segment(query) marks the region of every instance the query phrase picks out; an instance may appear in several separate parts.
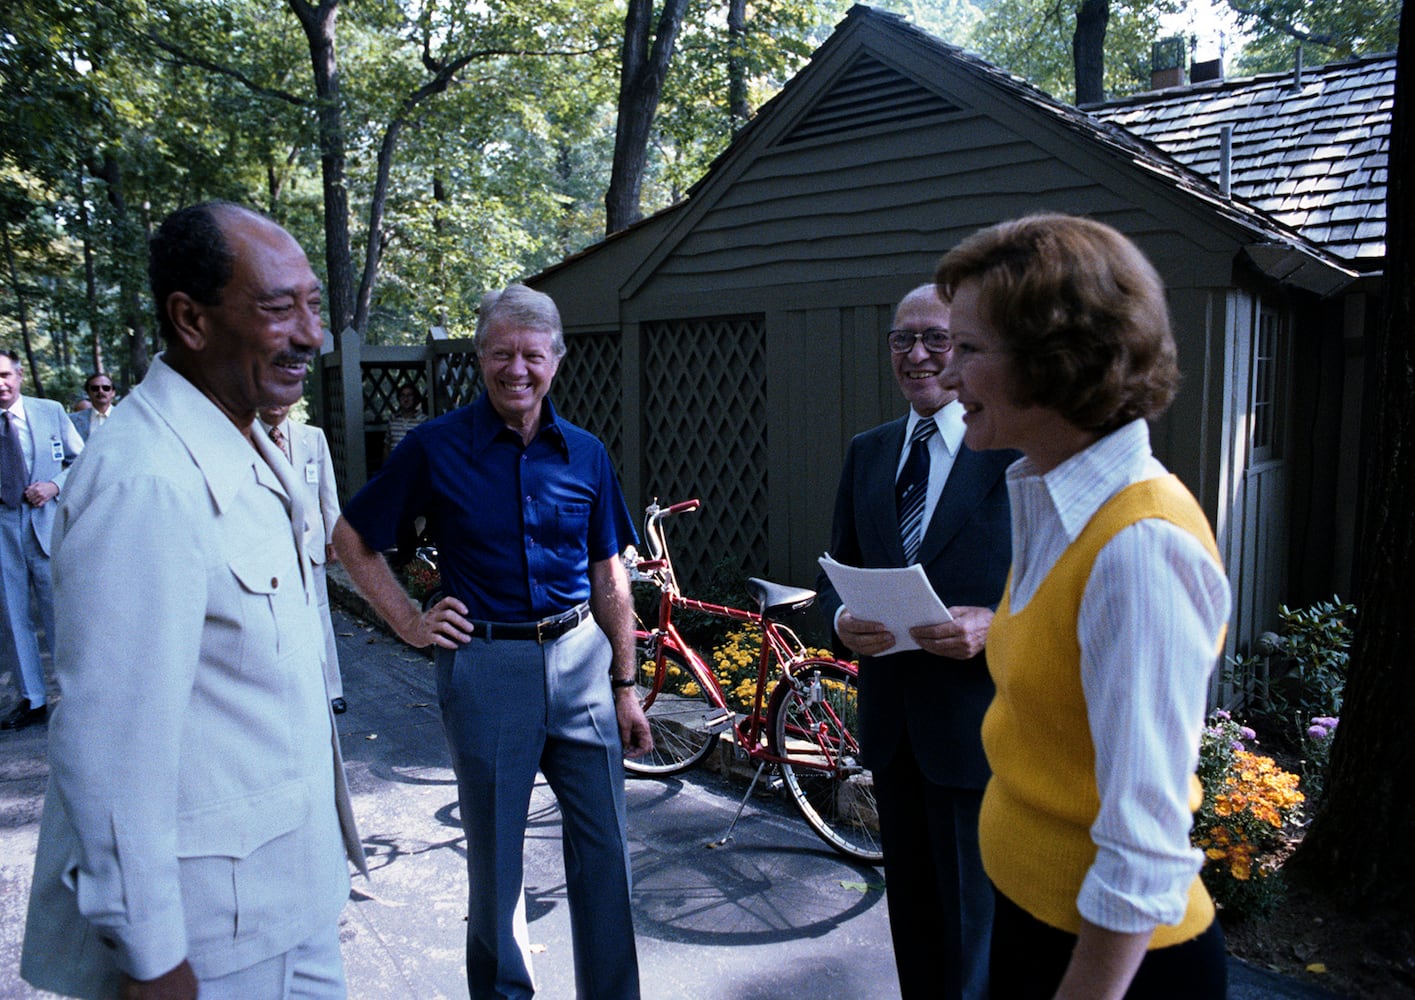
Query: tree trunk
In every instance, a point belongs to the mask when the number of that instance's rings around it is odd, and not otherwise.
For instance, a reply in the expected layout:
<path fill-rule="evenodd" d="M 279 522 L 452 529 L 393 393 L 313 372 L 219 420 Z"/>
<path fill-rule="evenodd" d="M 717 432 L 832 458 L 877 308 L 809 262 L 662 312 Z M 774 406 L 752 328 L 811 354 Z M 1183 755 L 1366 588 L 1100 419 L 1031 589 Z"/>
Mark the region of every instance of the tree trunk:
<path fill-rule="evenodd" d="M 84 181 L 83 171 L 79 170 L 76 177 L 80 221 L 81 225 L 85 281 L 85 301 L 91 337 L 91 373 L 103 372 L 104 357 L 101 325 L 99 318 L 98 296 L 91 227 Z"/>
<path fill-rule="evenodd" d="M 433 170 L 432 186 L 433 230 L 439 248 L 444 247 L 447 225 L 444 215 L 450 199 L 447 183 L 447 170 L 440 157 Z M 435 271 L 437 278 L 437 300 L 435 308 L 436 325 L 446 329 L 449 321 L 448 304 L 452 278 L 447 272 L 446 256 L 440 249 L 436 256 Z"/>
<path fill-rule="evenodd" d="M 147 370 L 149 362 L 147 332 L 148 310 L 144 285 L 137 275 L 146 272 L 137 259 L 139 253 L 145 262 L 145 253 L 134 248 L 146 248 L 145 229 L 136 225 L 127 211 L 121 166 L 111 151 L 104 151 L 101 160 L 91 167 L 91 173 L 105 183 L 109 202 L 113 210 L 112 251 L 119 272 L 120 300 L 126 303 L 125 315 L 128 343 L 128 372 L 132 383 L 140 382 Z"/>
<path fill-rule="evenodd" d="M 378 154 L 376 178 L 370 205 L 364 268 L 357 295 L 353 326 L 362 334 L 366 331 L 373 290 L 387 238 L 383 228 L 383 219 L 391 177 L 391 165 L 399 136 L 404 124 L 402 118 L 395 118 L 389 124 Z"/>
<path fill-rule="evenodd" d="M 339 0 L 321 0 L 316 6 L 304 0 L 286 0 L 302 25 L 309 46 L 317 96 L 317 116 L 323 184 L 326 274 L 325 293 L 329 326 L 336 340 L 345 328 L 354 324 L 355 288 L 349 231 L 349 208 L 346 178 L 345 141 L 335 40 Z"/>
<path fill-rule="evenodd" d="M 1078 106 L 1104 101 L 1104 44 L 1109 15 L 1109 0 L 1082 0 L 1077 10 L 1077 20 L 1073 38 L 1073 57 L 1076 86 L 1076 102 Z"/>
<path fill-rule="evenodd" d="M 366 331 L 372 296 L 384 250 L 389 240 L 382 225 L 391 181 L 391 167 L 401 133 L 422 103 L 447 89 L 456 75 L 480 54 L 475 52 L 467 52 L 450 61 L 432 66 L 435 70 L 434 77 L 405 99 L 398 112 L 387 125 L 377 158 L 377 167 L 374 188 L 370 202 L 364 270 L 358 289 L 353 325 L 361 334 Z"/>
<path fill-rule="evenodd" d="M 1415 647 L 1415 624 L 1410 613 L 1410 595 L 1415 592 L 1415 406 L 1415 205 L 1411 201 L 1415 151 L 1412 147 L 1412 116 L 1415 112 L 1411 59 L 1415 36 L 1415 12 L 1407 6 L 1402 17 L 1388 170 L 1386 312 L 1368 354 L 1374 364 L 1369 401 L 1369 433 L 1361 510 L 1359 611 L 1342 715 L 1333 746 L 1324 802 L 1294 861 L 1320 884 L 1341 887 L 1353 903 L 1368 908 L 1391 904 L 1415 916 L 1415 899 L 1408 891 L 1415 878 L 1415 735 L 1407 716 L 1415 700 L 1415 671 L 1410 664 L 1410 650 Z"/>
<path fill-rule="evenodd" d="M 728 30 L 728 96 L 731 130 L 734 135 L 747 124 L 751 114 L 748 98 L 748 69 L 746 61 L 746 0 L 728 0 L 727 26 Z"/>
<path fill-rule="evenodd" d="M 268 204 L 267 211 L 273 212 L 283 194 L 286 183 L 289 179 L 293 168 L 297 164 L 300 150 L 297 146 L 291 150 L 283 164 L 278 164 L 273 160 L 266 162 Z"/>
<path fill-rule="evenodd" d="M 15 258 L 8 225 L 0 226 L 0 245 L 3 249 L 8 277 L 16 303 L 16 316 L 20 329 L 25 358 L 25 366 L 29 373 L 31 385 L 35 394 L 42 397 L 44 395 L 41 376 L 35 361 L 27 313 L 27 305 Z"/>
<path fill-rule="evenodd" d="M 656 32 L 651 32 L 652 0 L 629 0 L 626 16 L 616 134 L 610 181 L 606 194 L 606 236 L 626 228 L 641 217 L 640 198 L 651 128 L 687 0 L 664 0 Z"/>

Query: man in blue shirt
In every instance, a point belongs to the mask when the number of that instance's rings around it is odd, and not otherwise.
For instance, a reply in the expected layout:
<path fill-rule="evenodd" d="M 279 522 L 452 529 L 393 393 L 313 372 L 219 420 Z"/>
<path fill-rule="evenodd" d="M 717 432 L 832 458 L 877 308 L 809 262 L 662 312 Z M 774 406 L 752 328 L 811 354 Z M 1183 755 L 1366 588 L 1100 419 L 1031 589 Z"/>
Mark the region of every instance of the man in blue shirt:
<path fill-rule="evenodd" d="M 417 647 L 437 644 L 437 691 L 458 785 L 471 886 L 467 946 L 468 985 L 472 997 L 531 997 L 533 985 L 512 929 L 521 889 L 524 833 L 535 773 L 541 770 L 561 804 L 578 996 L 597 999 L 639 997 L 637 962 L 629 900 L 630 882 L 621 755 L 639 756 L 652 747 L 649 728 L 632 686 L 636 670 L 631 595 L 620 553 L 637 538 L 605 448 L 594 436 L 559 418 L 546 397 L 565 347 L 558 311 L 549 296 L 515 284 L 484 305 L 475 345 L 486 389 L 476 402 L 413 428 L 377 474 L 344 508 L 333 542 L 356 586 L 402 639 Z M 445 597 L 425 612 L 411 602 L 378 552 L 392 546 L 400 518 L 424 515 L 438 550 Z"/>

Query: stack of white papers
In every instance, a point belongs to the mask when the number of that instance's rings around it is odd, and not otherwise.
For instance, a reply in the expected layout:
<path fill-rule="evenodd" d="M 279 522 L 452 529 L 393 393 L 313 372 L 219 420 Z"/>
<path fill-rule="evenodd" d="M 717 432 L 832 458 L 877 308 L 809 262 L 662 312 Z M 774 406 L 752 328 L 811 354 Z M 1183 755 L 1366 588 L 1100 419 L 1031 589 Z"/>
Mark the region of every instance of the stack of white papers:
<path fill-rule="evenodd" d="M 952 621 L 952 617 L 933 589 L 922 567 L 917 564 L 902 568 L 858 568 L 839 563 L 826 553 L 818 560 L 847 609 L 857 620 L 881 622 L 895 636 L 895 645 L 882 655 L 922 648 L 909 634 L 910 628 Z"/>

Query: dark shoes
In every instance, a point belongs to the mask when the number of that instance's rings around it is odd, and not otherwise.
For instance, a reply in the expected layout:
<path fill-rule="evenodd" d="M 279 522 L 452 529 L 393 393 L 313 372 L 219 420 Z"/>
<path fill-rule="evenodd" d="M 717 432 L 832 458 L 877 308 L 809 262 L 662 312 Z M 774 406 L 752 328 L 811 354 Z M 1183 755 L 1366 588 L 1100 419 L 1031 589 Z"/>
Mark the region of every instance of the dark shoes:
<path fill-rule="evenodd" d="M 47 705 L 42 705 L 37 708 L 31 708 L 28 699 L 21 699 L 17 706 L 7 715 L 0 719 L 0 730 L 8 731 L 24 729 L 32 725 L 45 723 L 47 719 Z"/>
<path fill-rule="evenodd" d="M 338 715 L 343 714 L 349 709 L 344 698 L 339 697 L 331 700 L 331 708 L 334 714 Z"/>

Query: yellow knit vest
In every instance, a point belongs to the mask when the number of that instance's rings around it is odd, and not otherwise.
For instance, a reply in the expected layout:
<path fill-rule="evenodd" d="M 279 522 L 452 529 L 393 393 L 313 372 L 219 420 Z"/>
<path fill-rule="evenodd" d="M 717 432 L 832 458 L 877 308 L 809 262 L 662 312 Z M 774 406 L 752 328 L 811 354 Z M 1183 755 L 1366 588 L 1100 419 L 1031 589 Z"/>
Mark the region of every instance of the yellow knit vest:
<path fill-rule="evenodd" d="M 1199 505 L 1175 476 L 1137 482 L 1119 492 L 1096 512 L 1075 542 L 1067 548 L 1023 610 L 1013 615 L 1010 608 L 1011 579 L 989 630 L 986 653 L 997 691 L 983 721 L 982 739 L 993 774 L 985 793 L 980 822 L 981 852 L 986 873 L 1002 893 L 1042 922 L 1075 935 L 1083 922 L 1075 901 L 1098 850 L 1088 834 L 1099 810 L 1094 750 L 1085 709 L 1077 625 L 1080 603 L 1096 557 L 1107 542 L 1122 529 L 1144 518 L 1162 518 L 1195 536 L 1220 563 L 1214 536 Z M 1201 934 L 1214 919 L 1214 905 L 1197 875 L 1190 888 L 1187 911 L 1178 925 L 1157 927 L 1148 945 L 1152 949 L 1180 943 Z M 1198 778 L 1191 775 L 1190 808 L 1197 809 L 1202 799 Z M 1145 642 L 1145 636 L 1116 636 L 1116 642 Z"/>

